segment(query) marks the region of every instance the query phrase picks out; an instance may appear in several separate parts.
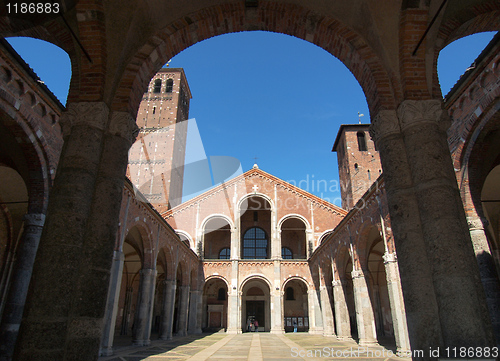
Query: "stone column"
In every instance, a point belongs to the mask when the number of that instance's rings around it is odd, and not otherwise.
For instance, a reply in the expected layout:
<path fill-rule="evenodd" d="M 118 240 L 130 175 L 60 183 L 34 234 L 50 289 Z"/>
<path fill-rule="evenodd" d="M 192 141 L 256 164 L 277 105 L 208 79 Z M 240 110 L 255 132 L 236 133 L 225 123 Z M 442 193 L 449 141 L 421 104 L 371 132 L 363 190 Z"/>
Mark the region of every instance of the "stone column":
<path fill-rule="evenodd" d="M 178 322 L 178 329 L 177 336 L 187 336 L 187 326 L 189 307 L 189 297 L 190 285 L 184 285 L 180 287 L 179 311 Z"/>
<path fill-rule="evenodd" d="M 29 311 L 24 316 L 14 356 L 19 360 L 28 360 L 48 358 L 60 360 L 75 359 L 75 355 L 98 355 L 115 241 L 129 149 L 137 134 L 137 127 L 132 116 L 124 112 L 114 112 L 110 118 L 106 104 L 101 102 L 69 103 L 60 121 L 63 128 L 64 144 L 49 201 L 46 221 L 35 263 L 26 306 Z"/>
<path fill-rule="evenodd" d="M 271 303 L 271 328 L 270 332 L 279 334 L 284 333 L 284 330 L 282 318 L 282 300 L 280 280 L 281 279 L 280 260 L 273 260 L 274 278 L 273 287 L 270 291 Z"/>
<path fill-rule="evenodd" d="M 425 349 L 441 347 L 477 347 L 490 346 L 494 344 L 486 303 L 458 189 L 447 143 L 446 129 L 449 123 L 440 100 L 427 100 L 423 101 L 405 100 L 399 107 L 397 112 L 388 110 L 380 111 L 373 121 L 371 132 L 380 152 L 394 237 L 398 256 L 402 287 L 405 300 L 410 340 L 412 349 Z"/>
<path fill-rule="evenodd" d="M 124 255 L 122 251 L 115 251 L 113 257 L 113 262 L 111 270 L 111 276 L 106 307 L 103 333 L 101 341 L 100 356 L 109 356 L 113 354 L 113 343 L 119 299 L 120 294 L 124 261 Z"/>
<path fill-rule="evenodd" d="M 151 320 L 153 308 L 156 273 L 157 273 L 155 269 L 142 269 L 140 272 L 140 284 L 138 298 L 134 320 L 133 337 L 133 344 L 140 346 L 146 346 L 150 344 Z"/>
<path fill-rule="evenodd" d="M 387 286 L 390 304 L 395 339 L 396 343 L 397 351 L 405 355 L 410 349 L 410 344 L 408 334 L 408 329 L 406 321 L 406 317 L 405 306 L 402 293 L 397 260 L 395 253 L 385 253 L 383 257 L 387 281 Z"/>
<path fill-rule="evenodd" d="M 198 322 L 198 313 L 197 311 L 199 307 L 200 291 L 194 290 L 190 292 L 189 312 L 189 316 L 188 333 L 191 334 L 197 334 L 201 333 L 201 328 L 197 328 Z"/>
<path fill-rule="evenodd" d="M 12 272 L 12 276 L 3 315 L 0 331 L 0 360 L 10 360 L 12 357 L 21 322 L 23 315 L 24 307 L 38 247 L 45 219 L 45 214 L 26 214 L 24 217 L 24 230 L 18 246 L 16 257 Z"/>
<path fill-rule="evenodd" d="M 335 320 L 338 340 L 349 340 L 352 338 L 351 336 L 350 319 L 347 304 L 345 297 L 343 284 L 345 281 L 334 280 L 332 283 L 333 289 L 334 304 L 335 314 Z"/>
<path fill-rule="evenodd" d="M 377 343 L 375 323 L 373 309 L 367 284 L 363 270 L 353 270 L 351 273 L 352 278 L 356 313 L 356 318 L 359 340 L 359 345 L 369 345 Z"/>
<path fill-rule="evenodd" d="M 240 325 L 240 318 L 241 318 L 239 305 L 238 300 L 239 296 L 238 293 L 238 281 L 239 265 L 239 261 L 233 259 L 231 267 L 231 282 L 229 286 L 228 293 L 227 326 L 227 333 L 234 334 L 242 332 Z M 208 321 L 207 326 L 208 328 Z"/>
<path fill-rule="evenodd" d="M 322 334 L 323 330 L 322 313 L 319 301 L 320 294 L 319 290 L 313 289 L 309 289 L 308 292 L 309 321 L 309 333 L 314 334 Z"/>
<path fill-rule="evenodd" d="M 231 234 L 230 253 L 230 259 L 234 260 L 239 259 L 240 249 L 238 233 L 236 228 L 231 228 Z"/>
<path fill-rule="evenodd" d="M 166 280 L 164 290 L 164 300 L 162 312 L 162 323 L 160 339 L 165 340 L 172 340 L 173 320 L 174 308 L 175 304 L 176 280 Z"/>
<path fill-rule="evenodd" d="M 334 319 L 328 288 L 324 285 L 320 285 L 321 304 L 323 323 L 323 336 L 335 336 Z"/>

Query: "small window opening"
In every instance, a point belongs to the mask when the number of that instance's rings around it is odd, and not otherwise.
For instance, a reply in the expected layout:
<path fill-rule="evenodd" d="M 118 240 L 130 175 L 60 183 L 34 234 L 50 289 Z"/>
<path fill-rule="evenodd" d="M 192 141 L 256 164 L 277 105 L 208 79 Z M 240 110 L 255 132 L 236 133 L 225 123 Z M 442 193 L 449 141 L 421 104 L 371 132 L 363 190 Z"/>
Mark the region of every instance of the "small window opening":
<path fill-rule="evenodd" d="M 292 287 L 288 287 L 286 290 L 286 300 L 295 300 L 294 295 L 294 289 Z"/>
<path fill-rule="evenodd" d="M 357 132 L 358 150 L 361 151 L 367 151 L 367 146 L 365 134 L 365 133 L 360 131 L 358 132 Z"/>
<path fill-rule="evenodd" d="M 166 82 L 166 87 L 165 92 L 167 93 L 171 93 L 173 90 L 173 79 L 168 79 Z"/>
<path fill-rule="evenodd" d="M 156 79 L 154 83 L 154 88 L 153 92 L 156 93 L 160 93 L 161 91 L 161 87 L 162 83 L 161 79 Z"/>

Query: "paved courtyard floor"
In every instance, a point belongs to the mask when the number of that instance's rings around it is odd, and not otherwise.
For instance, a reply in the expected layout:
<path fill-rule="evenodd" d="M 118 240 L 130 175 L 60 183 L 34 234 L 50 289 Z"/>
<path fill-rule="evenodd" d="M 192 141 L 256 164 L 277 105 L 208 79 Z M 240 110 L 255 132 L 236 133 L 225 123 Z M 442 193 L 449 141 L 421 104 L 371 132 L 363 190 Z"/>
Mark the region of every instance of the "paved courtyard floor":
<path fill-rule="evenodd" d="M 285 361 L 306 360 L 310 361 L 335 360 L 396 360 L 403 361 L 410 360 L 410 358 L 398 357 L 391 351 L 381 346 L 362 347 L 353 341 L 338 341 L 336 337 L 328 337 L 299 333 L 278 334 L 262 333 L 248 333 L 240 334 L 212 333 L 214 334 L 191 335 L 184 337 L 177 337 L 170 341 L 153 340 L 150 346 L 138 347 L 127 346 L 117 347 L 113 356 L 99 358 L 99 361 L 134 361 L 138 360 L 159 361 L 242 361 L 246 360 L 257 361 Z"/>

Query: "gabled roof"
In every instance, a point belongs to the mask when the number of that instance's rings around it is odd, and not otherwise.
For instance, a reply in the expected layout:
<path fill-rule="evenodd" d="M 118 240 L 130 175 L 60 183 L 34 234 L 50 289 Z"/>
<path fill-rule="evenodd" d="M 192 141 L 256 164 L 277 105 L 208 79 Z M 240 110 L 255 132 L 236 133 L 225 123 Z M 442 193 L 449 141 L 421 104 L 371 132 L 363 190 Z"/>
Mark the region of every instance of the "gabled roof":
<path fill-rule="evenodd" d="M 330 209 L 341 216 L 345 216 L 348 212 L 345 210 L 310 193 L 262 170 L 257 168 L 253 168 L 240 175 L 235 177 L 228 181 L 218 185 L 211 189 L 171 209 L 160 214 L 164 217 L 167 217 L 193 205 L 209 197 L 213 194 L 221 191 L 226 188 L 230 187 L 234 184 L 242 180 L 256 176 L 265 178 L 277 184 L 289 189 L 289 190 L 302 196 L 322 206 Z"/>

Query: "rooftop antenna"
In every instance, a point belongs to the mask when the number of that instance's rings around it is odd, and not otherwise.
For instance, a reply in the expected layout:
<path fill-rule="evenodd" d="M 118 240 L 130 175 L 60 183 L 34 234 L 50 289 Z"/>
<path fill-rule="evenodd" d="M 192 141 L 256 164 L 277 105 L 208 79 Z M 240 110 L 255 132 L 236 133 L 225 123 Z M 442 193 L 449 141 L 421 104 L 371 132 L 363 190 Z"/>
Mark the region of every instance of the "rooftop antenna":
<path fill-rule="evenodd" d="M 359 124 L 361 124 L 361 117 L 365 116 L 363 115 L 365 114 L 360 114 L 359 110 L 358 113 Z"/>

